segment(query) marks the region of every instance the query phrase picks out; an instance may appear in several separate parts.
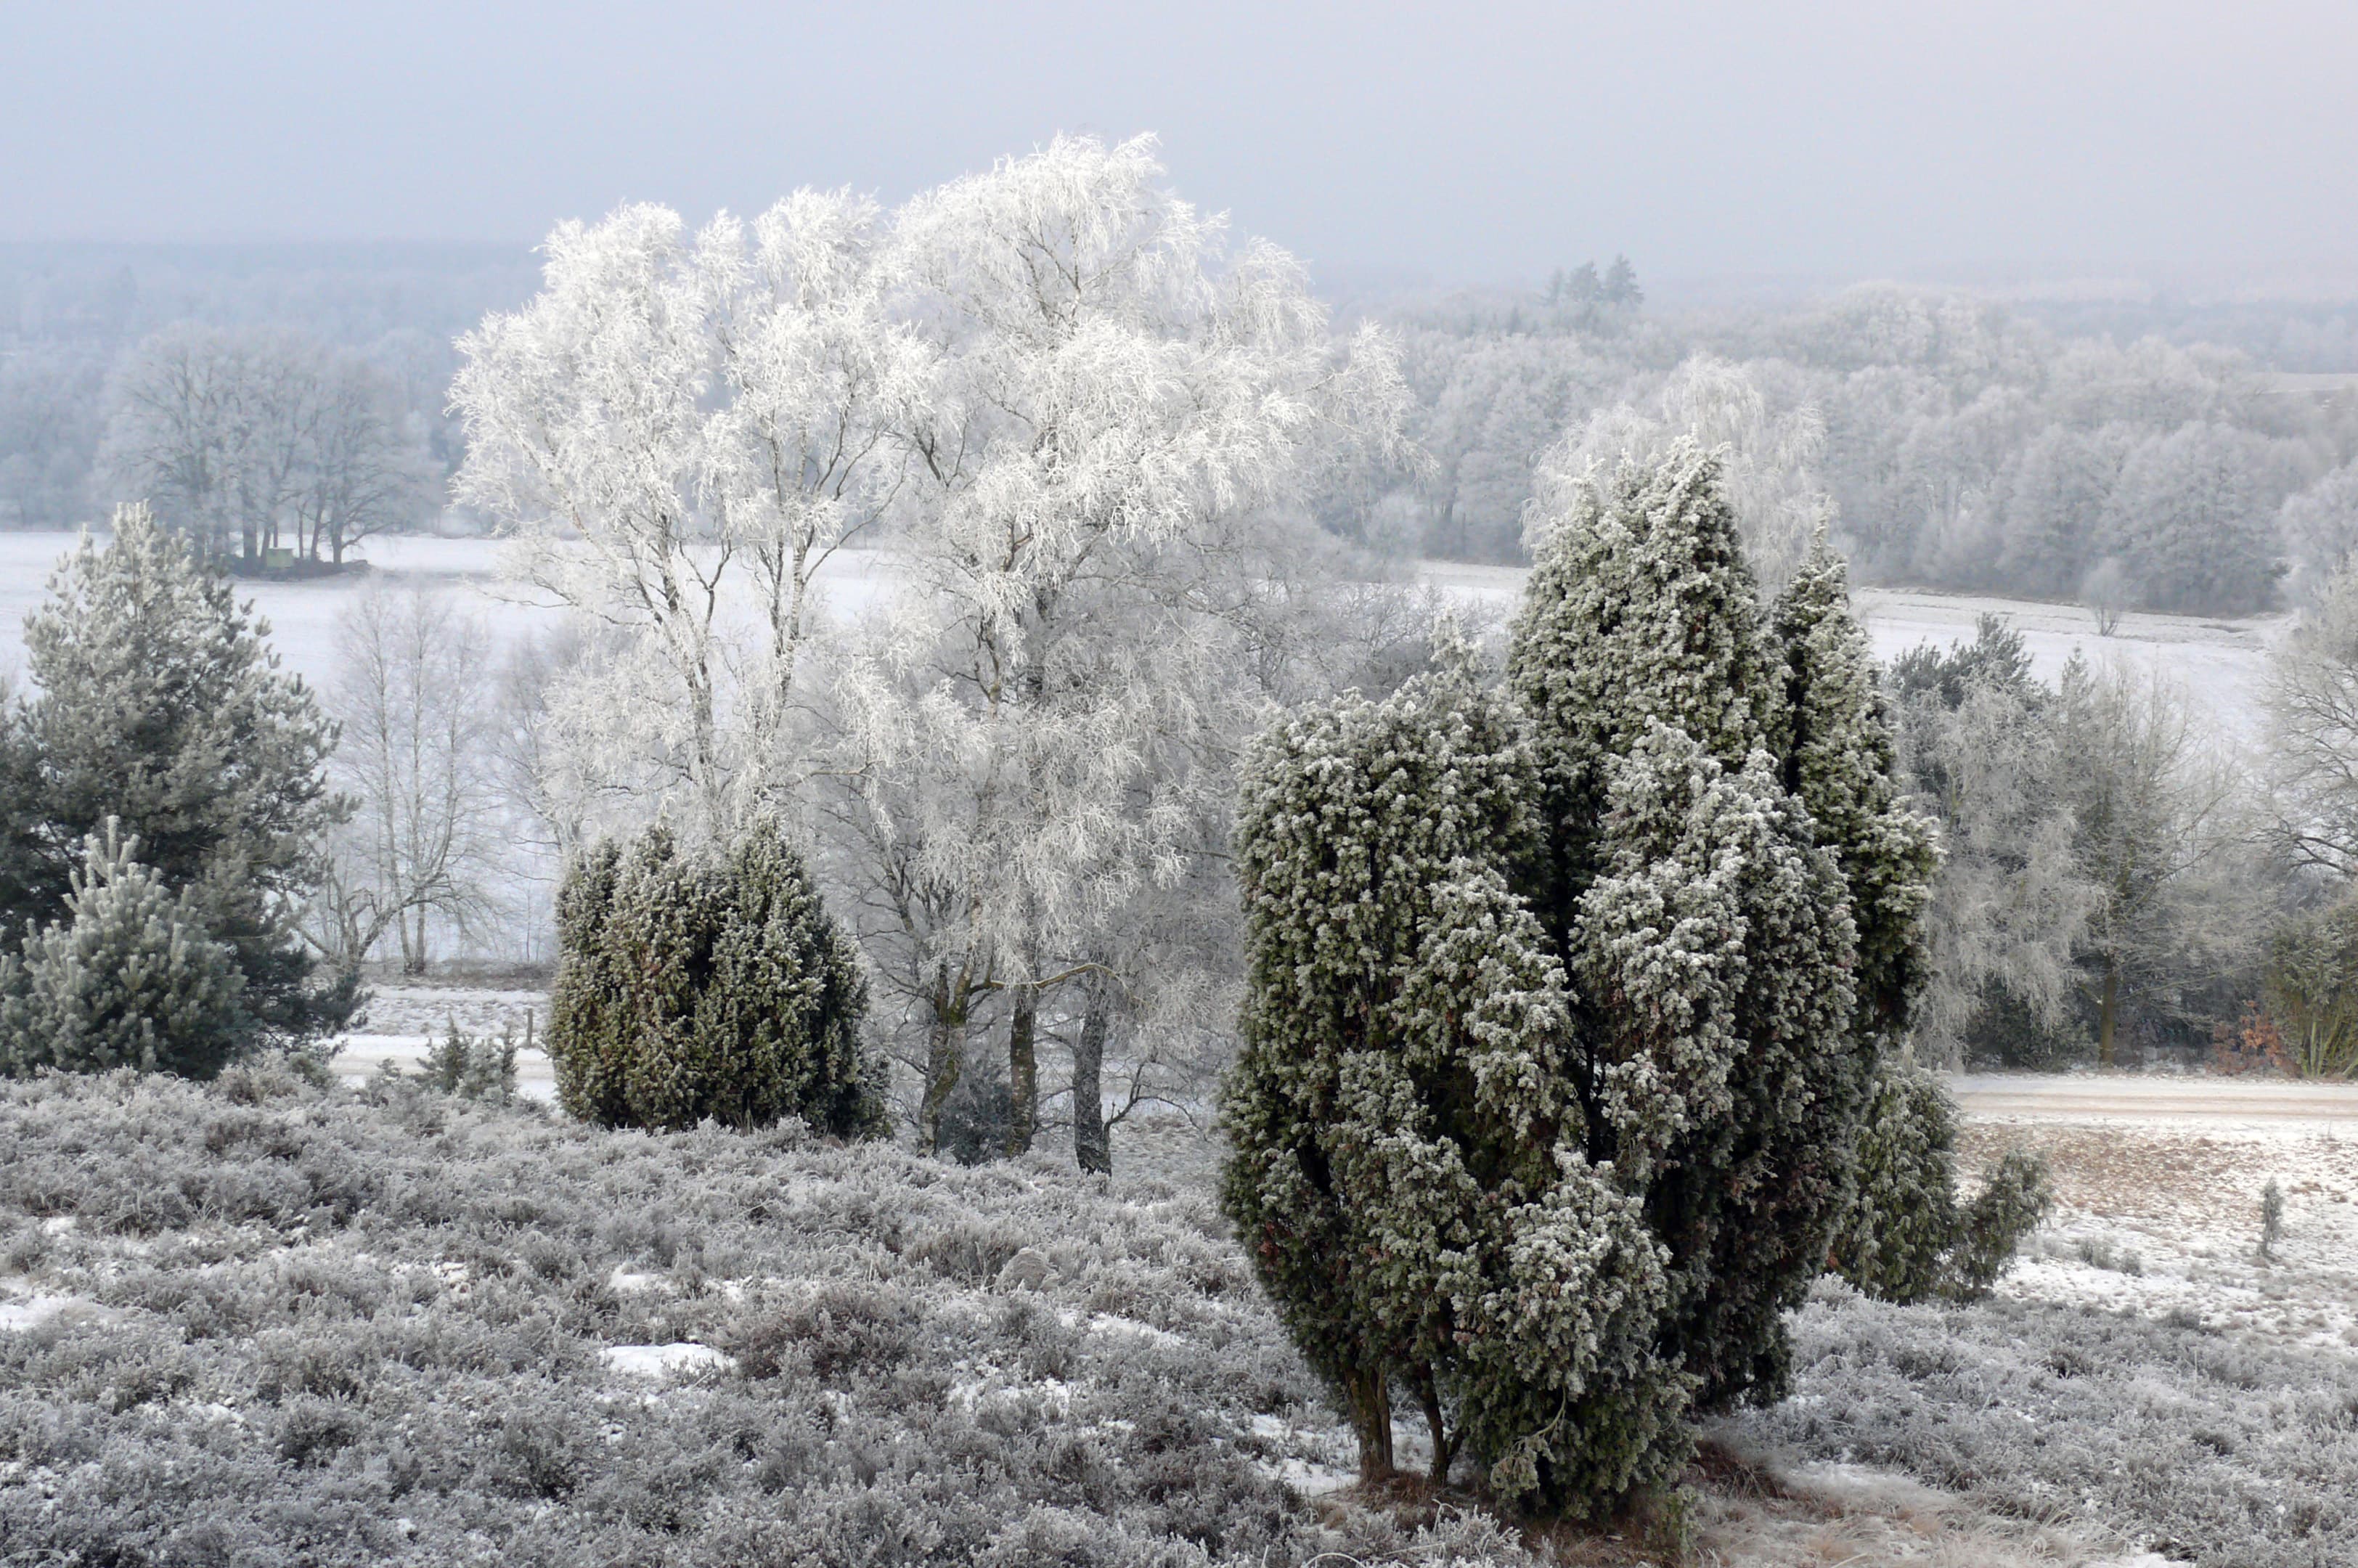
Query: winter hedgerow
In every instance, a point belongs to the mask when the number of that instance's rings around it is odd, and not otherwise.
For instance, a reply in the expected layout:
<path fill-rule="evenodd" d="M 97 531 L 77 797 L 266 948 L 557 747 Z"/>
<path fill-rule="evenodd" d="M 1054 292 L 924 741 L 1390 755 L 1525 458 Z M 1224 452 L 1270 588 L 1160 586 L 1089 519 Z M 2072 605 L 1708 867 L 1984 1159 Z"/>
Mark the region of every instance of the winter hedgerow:
<path fill-rule="evenodd" d="M 796 1116 L 821 1131 L 852 1137 L 881 1130 L 882 1093 L 859 1043 L 867 985 L 853 942 L 826 911 L 802 860 L 773 825 L 754 826 L 723 849 L 683 853 L 665 828 L 653 828 L 627 846 L 609 841 L 570 870 L 558 899 L 560 961 L 552 1004 L 548 1045 L 561 1102 L 569 1112 L 604 1125 L 679 1129 L 710 1119 L 742 1128 Z"/>

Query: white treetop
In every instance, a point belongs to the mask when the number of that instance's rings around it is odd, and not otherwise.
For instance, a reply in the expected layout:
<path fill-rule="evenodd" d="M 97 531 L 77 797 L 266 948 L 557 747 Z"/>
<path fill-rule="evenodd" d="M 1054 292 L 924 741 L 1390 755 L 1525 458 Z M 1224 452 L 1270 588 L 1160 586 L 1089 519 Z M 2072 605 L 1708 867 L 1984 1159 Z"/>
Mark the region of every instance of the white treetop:
<path fill-rule="evenodd" d="M 568 222 L 549 238 L 545 291 L 519 313 L 493 316 L 465 340 L 452 401 L 467 420 L 471 447 L 456 489 L 514 535 L 519 575 L 561 604 L 628 633 L 639 648 L 604 666 L 606 708 L 637 727 L 636 745 L 611 732 L 581 738 L 616 771 L 654 762 L 708 812 L 720 812 L 731 789 L 756 796 L 771 788 L 775 740 L 811 624 L 811 579 L 829 553 L 879 518 L 898 483 L 903 448 L 888 435 L 903 425 L 922 384 L 918 341 L 886 318 L 893 271 L 874 203 L 845 194 L 799 191 L 747 226 L 725 214 L 691 240 L 677 214 L 656 206 L 630 206 L 593 227 Z"/>

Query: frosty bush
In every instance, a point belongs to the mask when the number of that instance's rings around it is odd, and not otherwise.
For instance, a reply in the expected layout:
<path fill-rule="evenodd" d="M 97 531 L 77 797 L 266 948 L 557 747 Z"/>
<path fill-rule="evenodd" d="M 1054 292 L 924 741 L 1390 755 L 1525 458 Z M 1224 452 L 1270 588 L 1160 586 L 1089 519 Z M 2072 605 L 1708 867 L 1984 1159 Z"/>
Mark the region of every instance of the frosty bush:
<path fill-rule="evenodd" d="M 1956 1238 L 1951 1252 L 1947 1287 L 1952 1295 L 1968 1298 L 1984 1295 L 2011 1263 L 2022 1240 L 2046 1218 L 2052 1206 L 2051 1185 L 2045 1162 L 2033 1154 L 2017 1150 L 2006 1152 L 1985 1174 L 1981 1191 L 1959 1211 Z"/>
<path fill-rule="evenodd" d="M 1899 807 L 1875 672 L 1835 560 L 1822 544 L 1766 622 L 1713 458 L 1681 441 L 1656 460 L 1555 477 L 1501 693 L 1486 692 L 1466 651 L 1381 706 L 1351 699 L 1283 723 L 1249 757 L 1237 833 L 1251 945 L 1243 1050 L 1228 1087 L 1227 1206 L 1295 1336 L 1344 1396 L 1371 1476 L 1390 1468 L 1389 1400 L 1403 1390 L 1424 1407 L 1441 1471 L 1461 1441 L 1497 1493 L 1529 1506 L 1596 1512 L 1672 1474 L 1688 1450 L 1687 1413 L 1780 1397 L 1790 1378 L 1786 1312 L 1802 1301 L 1858 1191 L 1860 1140 L 1878 1063 L 1903 1041 L 1924 970 L 1919 926 L 1935 860 L 1930 826 Z M 1957 1251 L 1951 1130 L 1896 1079 L 1874 1181 L 1884 1201 L 1925 1200 L 1929 1238 L 1894 1249 L 1895 1271 Z"/>
<path fill-rule="evenodd" d="M 1536 848 L 1532 753 L 1511 714 L 1460 669 L 1420 678 L 1381 705 L 1353 697 L 1301 714 L 1264 738 L 1250 755 L 1238 831 L 1252 964 L 1240 1055 L 1225 1090 L 1224 1115 L 1233 1146 L 1223 1200 L 1298 1343 L 1343 1397 L 1369 1479 L 1390 1472 L 1394 1384 L 1413 1394 L 1432 1426 L 1438 1474 L 1462 1441 L 1504 1496 L 1583 1503 L 1662 1478 L 1685 1457 L 1682 1419 L 1691 1383 L 1656 1350 L 1654 1324 L 1667 1303 L 1662 1251 L 1646 1233 L 1638 1199 L 1583 1153 L 1586 1120 L 1573 1080 L 1564 977 L 1538 923 L 1508 886 L 1507 871 Z"/>
<path fill-rule="evenodd" d="M 101 1072 L 121 1067 L 209 1077 L 233 1058 L 242 1038 L 241 979 L 230 947 L 209 937 L 186 892 L 171 892 L 157 871 L 135 860 L 136 845 L 110 819 L 105 835 L 86 839 L 81 866 L 72 873 L 66 914 L 27 940 L 21 957 L 0 958 L 0 1069 L 19 1074 L 44 1067 L 78 1072 Z"/>
<path fill-rule="evenodd" d="M 1855 1198 L 1833 1243 L 1836 1271 L 1868 1294 L 1897 1303 L 1985 1294 L 2013 1257 L 2022 1238 L 2044 1218 L 2051 1201 L 2044 1162 L 2017 1152 L 2006 1153 L 1989 1169 L 1979 1195 L 1961 1206 L 1952 1194 L 1957 1110 L 1937 1076 L 1904 1057 L 1893 1057 L 1878 1066 L 1860 1138 Z"/>
<path fill-rule="evenodd" d="M 773 825 L 749 829 L 725 849 L 682 854 L 666 830 L 654 827 L 626 847 L 610 840 L 570 870 L 557 901 L 561 958 L 552 1002 L 548 1046 L 561 1104 L 572 1114 L 610 1126 L 685 1129 L 708 1118 L 741 1128 L 798 1116 L 816 1130 L 852 1137 L 882 1129 L 882 1097 L 859 1044 L 867 986 L 852 941 L 826 912 L 803 861 Z"/>
<path fill-rule="evenodd" d="M 430 1042 L 422 1065 L 424 1080 L 435 1089 L 461 1098 L 506 1102 L 515 1092 L 517 1042 L 504 1028 L 497 1037 L 471 1035 L 462 1032 L 452 1019 L 441 1041 Z"/>

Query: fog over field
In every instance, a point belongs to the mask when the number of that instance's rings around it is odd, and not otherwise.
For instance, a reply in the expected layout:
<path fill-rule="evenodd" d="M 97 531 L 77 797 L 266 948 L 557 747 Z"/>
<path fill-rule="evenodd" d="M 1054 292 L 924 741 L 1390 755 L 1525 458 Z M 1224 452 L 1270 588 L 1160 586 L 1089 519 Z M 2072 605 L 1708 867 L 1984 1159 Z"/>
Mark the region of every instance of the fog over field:
<path fill-rule="evenodd" d="M 0 12 L 0 1568 L 2327 1568 L 2358 1562 L 2358 9 L 2296 1 L 1439 6 L 954 5 L 92 3 Z"/>

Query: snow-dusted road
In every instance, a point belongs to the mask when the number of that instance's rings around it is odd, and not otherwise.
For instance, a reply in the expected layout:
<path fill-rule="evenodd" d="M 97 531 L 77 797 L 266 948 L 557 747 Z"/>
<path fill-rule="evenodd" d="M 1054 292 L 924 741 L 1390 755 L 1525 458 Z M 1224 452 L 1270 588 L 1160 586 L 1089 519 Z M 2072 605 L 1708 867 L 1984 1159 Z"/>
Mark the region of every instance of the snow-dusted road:
<path fill-rule="evenodd" d="M 2319 1130 L 2340 1125 L 2358 1135 L 2358 1083 L 2298 1083 L 2277 1079 L 2082 1073 L 2061 1075 L 1966 1074 L 1951 1080 L 1962 1110 L 1972 1119 L 2231 1126 L 2240 1124 Z"/>

